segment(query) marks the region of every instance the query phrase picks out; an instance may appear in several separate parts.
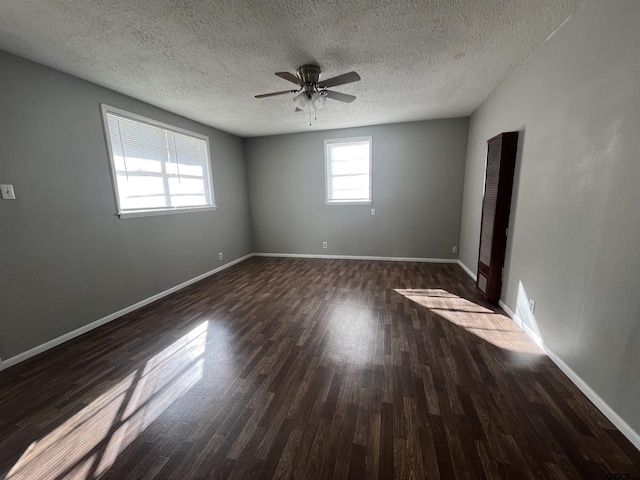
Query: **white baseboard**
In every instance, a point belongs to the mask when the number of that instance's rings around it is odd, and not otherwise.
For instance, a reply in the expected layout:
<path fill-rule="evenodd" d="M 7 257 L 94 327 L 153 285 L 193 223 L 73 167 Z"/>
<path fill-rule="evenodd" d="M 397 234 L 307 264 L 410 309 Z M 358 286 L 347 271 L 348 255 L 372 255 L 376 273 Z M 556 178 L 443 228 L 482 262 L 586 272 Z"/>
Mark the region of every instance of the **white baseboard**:
<path fill-rule="evenodd" d="M 149 304 L 188 286 L 234 265 L 243 261 L 253 256 L 253 254 L 248 254 L 210 271 L 204 273 L 182 283 L 134 304 L 77 329 L 24 352 L 4 360 L 0 360 L 0 371 L 21 362 L 79 336 Z"/>
<path fill-rule="evenodd" d="M 395 261 L 400 262 L 412 262 L 435 263 L 458 263 L 457 259 L 426 258 L 414 257 L 393 257 L 371 256 L 330 255 L 314 254 L 296 254 L 274 253 L 254 253 L 254 256 L 263 257 L 301 258 L 334 259 L 359 260 Z"/>
<path fill-rule="evenodd" d="M 512 320 L 515 320 L 515 315 L 511 309 L 501 300 L 499 300 L 498 304 L 509 316 Z"/>
<path fill-rule="evenodd" d="M 551 359 L 584 394 L 620 431 L 639 451 L 640 449 L 640 434 L 629 425 L 580 377 L 559 357 L 545 347 L 544 349 Z"/>
<path fill-rule="evenodd" d="M 499 304 L 503 309 L 512 319 L 547 355 L 574 384 L 600 411 L 619 431 L 640 451 L 640 434 L 637 432 L 627 423 L 574 371 L 557 355 L 546 346 L 542 338 L 538 335 L 529 327 L 516 315 L 512 312 L 504 302 L 500 299 Z"/>
<path fill-rule="evenodd" d="M 459 260 L 457 260 L 457 262 L 466 273 L 475 281 L 477 280 L 477 275 L 463 263 Z"/>

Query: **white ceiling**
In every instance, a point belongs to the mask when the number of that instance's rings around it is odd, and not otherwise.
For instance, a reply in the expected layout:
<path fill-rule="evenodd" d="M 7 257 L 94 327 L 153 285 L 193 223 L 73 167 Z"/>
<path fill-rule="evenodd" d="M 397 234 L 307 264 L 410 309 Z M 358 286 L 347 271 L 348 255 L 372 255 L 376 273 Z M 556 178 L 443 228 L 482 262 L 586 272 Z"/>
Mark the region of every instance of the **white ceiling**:
<path fill-rule="evenodd" d="M 244 137 L 314 130 L 470 115 L 504 78 L 514 70 L 565 21 L 580 4 L 578 0 L 188 0 L 0 0 L 0 48 L 123 93 L 203 123 Z M 319 63 L 326 79 L 355 69 L 363 80 L 333 89 L 359 97 L 351 105 L 328 100 L 310 128 L 308 115 L 294 112 L 291 95 L 256 100 L 253 95 L 289 89 L 296 86 L 274 75 L 276 71 L 293 71 L 303 63 Z"/>

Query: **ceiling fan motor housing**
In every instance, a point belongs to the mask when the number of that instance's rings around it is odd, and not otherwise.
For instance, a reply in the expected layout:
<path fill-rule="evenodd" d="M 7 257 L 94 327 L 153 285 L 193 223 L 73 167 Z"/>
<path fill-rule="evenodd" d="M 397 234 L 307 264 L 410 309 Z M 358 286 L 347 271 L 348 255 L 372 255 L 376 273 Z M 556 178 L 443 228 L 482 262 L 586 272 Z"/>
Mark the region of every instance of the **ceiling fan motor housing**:
<path fill-rule="evenodd" d="M 318 83 L 321 71 L 320 67 L 316 65 L 303 65 L 297 68 L 296 75 L 301 81 L 305 83 L 305 90 L 309 90 L 313 91 L 314 86 Z"/>

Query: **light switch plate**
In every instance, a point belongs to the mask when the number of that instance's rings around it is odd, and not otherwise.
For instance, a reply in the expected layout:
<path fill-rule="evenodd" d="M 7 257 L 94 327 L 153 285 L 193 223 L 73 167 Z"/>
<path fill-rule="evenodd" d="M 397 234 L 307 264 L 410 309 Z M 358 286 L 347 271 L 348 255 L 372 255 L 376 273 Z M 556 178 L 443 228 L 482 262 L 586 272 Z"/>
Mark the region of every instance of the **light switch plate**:
<path fill-rule="evenodd" d="M 13 185 L 6 184 L 2 184 L 1 186 L 0 184 L 0 192 L 2 199 L 7 200 L 16 199 L 13 187 Z"/>

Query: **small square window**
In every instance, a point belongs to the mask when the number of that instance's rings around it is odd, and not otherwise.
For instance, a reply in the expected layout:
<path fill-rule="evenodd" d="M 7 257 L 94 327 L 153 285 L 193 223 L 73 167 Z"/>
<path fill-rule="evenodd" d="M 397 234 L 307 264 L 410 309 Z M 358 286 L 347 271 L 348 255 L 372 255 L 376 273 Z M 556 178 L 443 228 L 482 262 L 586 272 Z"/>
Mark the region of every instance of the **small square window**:
<path fill-rule="evenodd" d="M 122 217 L 156 215 L 214 209 L 215 205 L 210 169 L 209 143 L 207 137 L 111 107 L 102 104 L 103 118 L 112 170 L 113 184 L 117 206 L 117 213 Z"/>
<path fill-rule="evenodd" d="M 371 186 L 372 182 L 371 169 L 372 147 L 372 137 L 361 137 L 347 139 L 325 140 L 326 188 L 326 204 L 370 204 L 372 200 Z"/>

